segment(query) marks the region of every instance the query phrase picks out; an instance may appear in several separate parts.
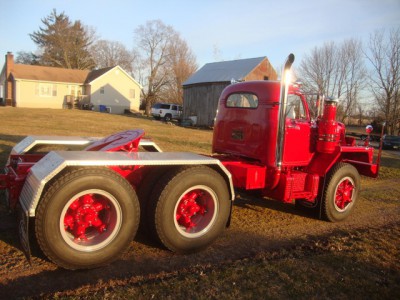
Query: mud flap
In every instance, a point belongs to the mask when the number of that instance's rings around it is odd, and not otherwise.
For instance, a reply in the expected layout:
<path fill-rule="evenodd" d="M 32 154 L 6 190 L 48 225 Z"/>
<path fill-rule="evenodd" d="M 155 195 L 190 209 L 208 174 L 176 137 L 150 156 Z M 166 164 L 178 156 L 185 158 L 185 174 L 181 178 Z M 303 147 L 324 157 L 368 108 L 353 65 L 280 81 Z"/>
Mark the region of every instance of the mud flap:
<path fill-rule="evenodd" d="M 233 205 L 233 201 L 229 201 L 231 202 L 230 209 L 229 217 L 226 225 L 226 228 L 229 228 L 231 223 L 232 213 Z"/>
<path fill-rule="evenodd" d="M 31 254 L 29 242 L 29 219 L 28 212 L 23 210 L 20 206 L 19 206 L 17 210 L 17 214 L 18 218 L 17 217 L 18 230 L 21 247 L 22 250 L 30 265 L 32 265 L 31 260 Z"/>

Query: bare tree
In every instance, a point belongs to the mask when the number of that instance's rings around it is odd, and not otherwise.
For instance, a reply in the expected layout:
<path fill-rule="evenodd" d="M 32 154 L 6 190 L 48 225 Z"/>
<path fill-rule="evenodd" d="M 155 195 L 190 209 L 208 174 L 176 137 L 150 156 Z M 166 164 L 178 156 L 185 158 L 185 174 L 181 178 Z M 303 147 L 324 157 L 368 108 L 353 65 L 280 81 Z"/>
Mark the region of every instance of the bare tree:
<path fill-rule="evenodd" d="M 146 114 L 150 114 L 151 105 L 159 99 L 160 92 L 167 83 L 166 81 L 168 77 L 167 74 L 168 69 L 166 67 L 169 43 L 170 40 L 174 33 L 173 27 L 165 25 L 161 20 L 153 20 L 151 21 L 147 21 L 145 25 L 141 25 L 135 30 L 135 34 L 137 41 L 138 51 L 142 60 L 142 72 L 145 73 L 142 84 L 144 87 L 142 91 Z"/>
<path fill-rule="evenodd" d="M 37 65 L 39 64 L 39 56 L 31 52 L 22 51 L 18 51 L 17 54 L 15 62 L 18 64 Z"/>
<path fill-rule="evenodd" d="M 326 43 L 320 48 L 316 47 L 312 49 L 310 54 L 305 56 L 303 60 L 302 60 L 298 69 L 299 75 L 304 81 L 305 86 L 307 86 L 309 90 L 313 89 L 317 92 L 329 93 L 332 89 L 330 86 L 330 82 L 332 79 L 332 75 L 334 71 L 334 67 L 336 64 L 336 48 L 334 42 Z"/>
<path fill-rule="evenodd" d="M 379 110 L 384 116 L 387 123 L 387 129 L 390 134 L 395 134 L 395 130 L 400 118 L 400 95 L 399 91 L 400 85 L 400 28 L 390 30 L 388 36 L 384 30 L 376 31 L 370 35 L 367 58 L 373 66 L 374 72 L 370 74 L 371 85 L 371 89 L 374 95 L 377 106 Z"/>
<path fill-rule="evenodd" d="M 128 51 L 125 46 L 121 43 L 116 41 L 100 40 L 93 44 L 93 45 L 90 49 L 91 54 L 95 62 L 97 68 L 101 68 L 110 67 L 118 65 L 120 66 L 129 73 L 132 74 L 133 70 L 133 63 L 135 59 L 135 55 L 133 51 Z"/>
<path fill-rule="evenodd" d="M 303 87 L 306 92 L 312 94 L 320 94 L 341 99 L 339 113 L 342 121 L 349 116 L 356 107 L 360 92 L 364 85 L 366 72 L 362 58 L 362 49 L 361 42 L 356 40 L 345 40 L 342 44 L 337 45 L 333 42 L 325 43 L 321 48 L 315 47 L 310 54 L 305 56 L 301 62 L 297 73 L 303 82 Z M 309 103 L 311 109 L 315 112 L 315 102 Z"/>
<path fill-rule="evenodd" d="M 332 96 L 333 89 L 330 85 L 334 71 L 334 67 L 336 64 L 337 55 L 336 54 L 336 48 L 334 42 L 326 43 L 320 48 L 316 47 L 312 49 L 310 54 L 304 56 L 297 70 L 298 76 L 301 80 L 303 89 L 309 94 L 319 94 L 328 96 Z M 312 111 L 316 112 L 315 106 L 315 102 L 309 102 L 309 105 Z"/>
<path fill-rule="evenodd" d="M 30 34 L 31 39 L 38 45 L 42 53 L 40 59 L 40 63 L 44 65 L 74 69 L 90 69 L 94 67 L 94 62 L 89 52 L 89 48 L 95 39 L 94 30 L 84 26 L 80 21 L 71 22 L 68 16 L 63 13 L 57 14 L 56 10 L 54 9 L 51 14 L 42 20 L 44 26 L 39 28 L 39 30 Z"/>
<path fill-rule="evenodd" d="M 178 56 L 183 53 L 192 55 L 184 41 L 180 38 L 178 33 L 170 26 L 166 25 L 161 20 L 151 20 L 140 26 L 135 31 L 135 35 L 137 42 L 137 51 L 140 56 L 140 74 L 136 76 L 141 82 L 144 87 L 142 91 L 146 114 L 150 113 L 151 106 L 158 101 L 169 100 L 162 97 L 169 98 L 175 102 L 179 102 L 179 91 L 174 92 L 177 94 L 168 97 L 168 92 L 171 88 L 181 84 L 187 78 L 177 70 L 181 60 Z M 178 47 L 183 47 L 182 52 L 177 51 Z M 186 45 L 187 50 L 183 49 Z"/>
<path fill-rule="evenodd" d="M 348 40 L 345 40 L 341 46 L 338 52 L 337 68 L 338 68 L 335 80 L 336 96 L 342 100 L 340 104 L 343 110 L 343 113 L 341 117 L 342 122 L 348 117 L 354 114 L 357 110 L 360 112 L 358 104 L 361 90 L 365 87 L 366 73 L 362 53 L 362 45 L 360 41 L 352 39 Z"/>
<path fill-rule="evenodd" d="M 190 48 L 188 46 L 185 40 L 184 41 L 177 32 L 173 37 L 170 42 L 171 42 L 168 50 L 169 54 L 167 57 L 167 63 L 169 70 L 169 79 L 164 91 L 163 92 L 163 96 L 165 100 L 169 102 L 183 104 L 183 83 L 197 70 L 197 66 L 196 59 Z"/>

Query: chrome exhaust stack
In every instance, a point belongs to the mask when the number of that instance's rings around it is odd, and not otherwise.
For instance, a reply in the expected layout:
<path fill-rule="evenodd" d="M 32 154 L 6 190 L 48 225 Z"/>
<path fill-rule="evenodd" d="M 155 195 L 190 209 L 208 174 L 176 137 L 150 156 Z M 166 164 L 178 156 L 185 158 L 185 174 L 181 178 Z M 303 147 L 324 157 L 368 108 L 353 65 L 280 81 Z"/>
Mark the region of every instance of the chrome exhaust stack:
<path fill-rule="evenodd" d="M 280 96 L 279 103 L 278 124 L 278 128 L 276 142 L 277 147 L 276 148 L 276 167 L 280 170 L 282 165 L 283 155 L 283 150 L 285 135 L 285 114 L 287 101 L 287 97 L 289 88 L 290 80 L 288 75 L 295 58 L 294 54 L 291 53 L 286 60 L 284 67 L 282 71 L 281 80 Z"/>

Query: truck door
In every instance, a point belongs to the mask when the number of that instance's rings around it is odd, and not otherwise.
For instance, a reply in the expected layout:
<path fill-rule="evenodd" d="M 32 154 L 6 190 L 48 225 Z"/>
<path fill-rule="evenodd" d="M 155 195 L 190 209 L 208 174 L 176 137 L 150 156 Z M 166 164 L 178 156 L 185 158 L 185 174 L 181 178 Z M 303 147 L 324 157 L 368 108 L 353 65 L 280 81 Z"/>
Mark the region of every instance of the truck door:
<path fill-rule="evenodd" d="M 178 117 L 178 106 L 176 105 L 171 105 L 171 108 L 172 118 L 174 118 L 174 119 Z"/>
<path fill-rule="evenodd" d="M 285 138 L 283 157 L 283 164 L 285 165 L 296 166 L 307 165 L 311 159 L 313 151 L 312 147 L 311 124 L 310 118 L 305 100 L 306 99 L 295 94 L 289 94 L 287 100 L 286 115 Z"/>

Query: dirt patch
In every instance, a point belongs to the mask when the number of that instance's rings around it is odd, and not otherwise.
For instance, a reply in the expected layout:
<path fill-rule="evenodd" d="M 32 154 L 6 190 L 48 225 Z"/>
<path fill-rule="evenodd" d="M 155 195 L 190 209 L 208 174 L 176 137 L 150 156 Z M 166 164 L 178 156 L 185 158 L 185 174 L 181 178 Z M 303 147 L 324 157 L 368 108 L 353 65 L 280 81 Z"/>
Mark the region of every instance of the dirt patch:
<path fill-rule="evenodd" d="M 88 299 L 99 298 L 129 298 L 133 299 L 148 298 L 160 299 L 177 297 L 223 299 L 244 299 L 265 298 L 280 299 L 285 298 L 308 299 L 317 297 L 332 299 L 354 298 L 359 299 L 395 299 L 400 291 L 400 269 L 399 244 L 390 243 L 400 239 L 400 229 L 398 224 L 388 224 L 384 227 L 363 229 L 339 233 L 321 238 L 308 240 L 294 246 L 283 247 L 277 250 L 268 250 L 251 257 L 220 263 L 199 264 L 178 269 L 174 271 L 151 274 L 147 276 L 134 276 L 122 279 L 76 289 L 42 296 L 49 297 L 76 297 Z"/>

